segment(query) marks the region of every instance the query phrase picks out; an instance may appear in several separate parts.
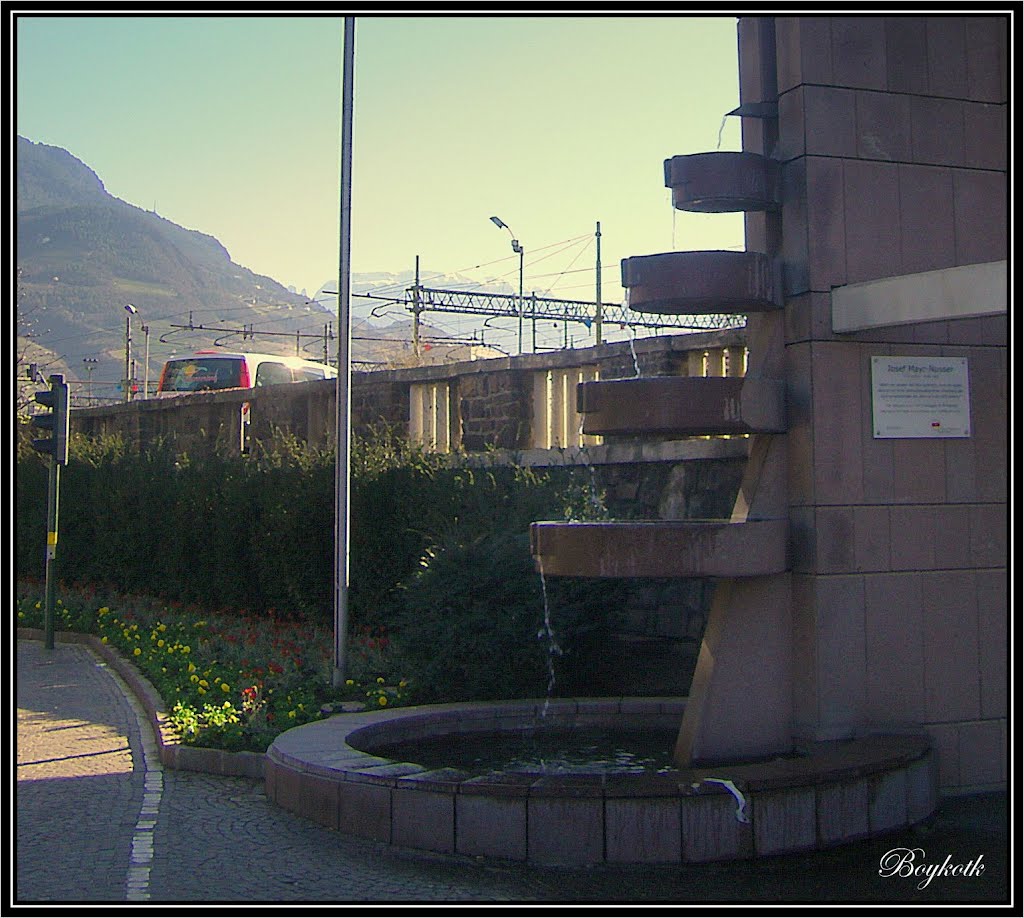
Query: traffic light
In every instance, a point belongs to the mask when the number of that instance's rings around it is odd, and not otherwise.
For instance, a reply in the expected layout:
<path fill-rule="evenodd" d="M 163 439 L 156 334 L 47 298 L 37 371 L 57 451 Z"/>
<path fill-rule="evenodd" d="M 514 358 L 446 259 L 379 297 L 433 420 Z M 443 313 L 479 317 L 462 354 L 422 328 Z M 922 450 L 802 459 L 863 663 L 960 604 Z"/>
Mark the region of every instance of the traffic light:
<path fill-rule="evenodd" d="M 51 436 L 45 439 L 33 439 L 32 444 L 33 448 L 42 453 L 52 456 L 58 464 L 66 465 L 68 457 L 69 415 L 69 389 L 62 373 L 49 376 L 50 389 L 34 393 L 34 401 L 52 411 L 34 415 L 31 420 L 32 425 L 44 431 L 51 432 Z"/>

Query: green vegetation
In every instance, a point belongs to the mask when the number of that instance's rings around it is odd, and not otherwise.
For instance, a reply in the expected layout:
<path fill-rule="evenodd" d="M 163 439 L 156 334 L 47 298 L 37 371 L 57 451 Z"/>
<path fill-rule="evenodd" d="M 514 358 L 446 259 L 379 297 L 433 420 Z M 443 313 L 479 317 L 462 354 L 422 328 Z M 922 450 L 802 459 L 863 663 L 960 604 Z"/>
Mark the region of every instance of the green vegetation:
<path fill-rule="evenodd" d="M 187 606 L 85 587 L 64 587 L 55 607 L 55 629 L 95 634 L 138 668 L 161 694 L 171 723 L 185 743 L 229 750 L 264 751 L 280 731 L 320 718 L 323 703 L 344 700 L 375 708 L 404 703 L 405 680 L 396 677 L 392 684 L 383 674 L 389 672 L 386 638 L 360 628 L 351 635 L 347 685 L 339 692 L 331 688 L 333 636 L 329 629 L 301 620 L 242 613 L 206 615 L 201 607 Z M 26 582 L 18 585 L 17 625 L 38 628 L 43 627 L 42 585 Z"/>
<path fill-rule="evenodd" d="M 171 449 L 133 450 L 118 438 L 88 441 L 76 436 L 62 481 L 58 569 L 63 607 L 58 627 L 99 633 L 139 664 L 158 688 L 188 742 L 261 750 L 277 730 L 319 715 L 320 705 L 330 700 L 365 698 L 377 704 L 541 696 L 547 691 L 550 648 L 541 580 L 533 566 L 526 536 L 531 520 L 591 516 L 601 507 L 586 474 L 566 468 L 542 473 L 515 467 L 482 469 L 453 464 L 381 432 L 353 443 L 348 667 L 353 680 L 343 693 L 332 691 L 334 462 L 332 451 L 312 449 L 283 435 L 246 457 L 176 455 Z M 559 692 L 586 693 L 578 673 L 621 602 L 619 587 L 575 580 L 547 583 Z M 19 447 L 16 487 L 17 571 L 24 584 L 43 573 L 46 471 L 44 462 L 23 441 Z M 40 625 L 41 586 L 25 585 L 19 594 L 19 621 Z M 191 641 L 196 620 L 208 625 Z"/>

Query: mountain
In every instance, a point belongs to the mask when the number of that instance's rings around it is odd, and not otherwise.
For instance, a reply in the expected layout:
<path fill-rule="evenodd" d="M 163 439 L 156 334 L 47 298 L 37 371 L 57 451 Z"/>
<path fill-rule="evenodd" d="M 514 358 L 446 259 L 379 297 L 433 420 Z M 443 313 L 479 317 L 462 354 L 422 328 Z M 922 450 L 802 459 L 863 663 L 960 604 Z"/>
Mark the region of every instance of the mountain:
<path fill-rule="evenodd" d="M 30 352 L 45 374 L 63 371 L 70 379 L 81 380 L 84 357 L 96 358 L 88 377 L 109 390 L 124 376 L 125 303 L 137 307 L 133 352 L 140 364 L 137 375 L 144 378 L 141 326 L 157 317 L 176 316 L 181 325 L 193 310 L 197 324 L 211 325 L 210 315 L 221 315 L 234 326 L 257 325 L 273 314 L 275 330 L 293 335 L 301 327 L 309 329 L 308 317 L 314 310 L 307 300 L 277 282 L 232 262 L 229 253 L 216 238 L 181 226 L 110 195 L 97 175 L 67 150 L 17 137 L 16 245 L 19 352 Z M 294 350 L 294 339 L 281 338 L 261 349 L 286 353 Z M 155 380 L 165 355 L 158 346 L 151 350 L 150 377 Z M 164 323 L 150 330 L 165 335 L 170 328 Z M 282 305 L 288 312 L 279 323 Z"/>
<path fill-rule="evenodd" d="M 62 371 L 82 395 L 94 391 L 98 399 L 120 398 L 119 382 L 125 376 L 126 303 L 138 309 L 132 323 L 133 353 L 140 382 L 146 376 L 143 325 L 150 328 L 149 380 L 154 388 L 164 360 L 173 349 L 182 352 L 218 344 L 253 351 L 292 354 L 300 344 L 303 355 L 322 360 L 325 338 L 329 353 L 335 349 L 336 303 L 323 293 L 335 287 L 330 281 L 312 300 L 233 262 L 227 249 L 213 236 L 190 230 L 110 195 L 98 175 L 69 151 L 18 136 L 17 140 L 16 229 L 18 350 L 19 364 L 37 363 L 43 376 Z M 353 297 L 353 359 L 357 366 L 405 365 L 412 362 L 412 325 L 402 304 Z M 400 298 L 413 281 L 412 271 L 401 274 L 382 273 L 353 277 L 353 291 Z M 420 363 L 470 358 L 471 348 L 424 348 Z M 441 287 L 436 272 L 426 283 Z M 420 329 L 424 335 L 441 336 L 440 331 Z M 228 333 L 249 327 L 246 334 Z M 465 279 L 445 277 L 454 284 Z"/>

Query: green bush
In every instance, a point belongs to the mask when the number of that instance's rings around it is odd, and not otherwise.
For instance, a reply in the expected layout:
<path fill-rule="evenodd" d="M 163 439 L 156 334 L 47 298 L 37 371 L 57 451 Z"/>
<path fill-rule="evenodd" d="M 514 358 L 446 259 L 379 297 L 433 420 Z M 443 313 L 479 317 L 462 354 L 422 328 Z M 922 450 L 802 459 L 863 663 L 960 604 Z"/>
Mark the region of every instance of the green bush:
<path fill-rule="evenodd" d="M 543 695 L 548 681 L 548 644 L 536 637 L 544 620 L 541 583 L 528 550 L 527 533 L 532 520 L 587 517 L 601 510 L 586 472 L 569 469 L 537 471 L 515 467 L 472 468 L 452 458 L 428 454 L 386 433 L 352 442 L 349 625 L 353 633 L 381 626 L 395 637 L 398 660 L 423 700 Z M 207 613 L 258 614 L 302 618 L 319 627 L 333 622 L 335 464 L 333 451 L 310 448 L 290 437 L 280 435 L 248 456 L 181 455 L 162 445 L 140 452 L 117 438 L 73 440 L 70 463 L 62 475 L 58 577 L 65 581 L 201 606 Z M 574 667 L 601 632 L 615 606 L 616 587 L 568 581 L 549 584 L 556 637 L 565 654 L 557 659 L 561 687 L 574 682 Z M 31 449 L 19 451 L 17 489 L 18 577 L 41 578 L 45 545 L 46 466 Z"/>
<path fill-rule="evenodd" d="M 536 636 L 544 618 L 541 585 L 521 536 L 502 534 L 475 539 L 467 544 L 434 547 L 423 559 L 420 570 L 405 584 L 403 606 L 396 623 L 396 650 L 413 676 L 412 689 L 417 702 L 507 698 L 543 695 L 547 684 L 547 650 Z"/>
<path fill-rule="evenodd" d="M 607 632 L 623 602 L 623 583 L 588 580 L 550 580 L 544 584 L 530 555 L 528 537 L 519 533 L 499 532 L 435 547 L 422 559 L 419 570 L 403 586 L 403 605 L 396 622 L 395 641 L 397 656 L 412 675 L 412 697 L 419 703 L 545 696 L 550 687 L 560 694 L 587 694 L 588 661 L 607 644 Z"/>

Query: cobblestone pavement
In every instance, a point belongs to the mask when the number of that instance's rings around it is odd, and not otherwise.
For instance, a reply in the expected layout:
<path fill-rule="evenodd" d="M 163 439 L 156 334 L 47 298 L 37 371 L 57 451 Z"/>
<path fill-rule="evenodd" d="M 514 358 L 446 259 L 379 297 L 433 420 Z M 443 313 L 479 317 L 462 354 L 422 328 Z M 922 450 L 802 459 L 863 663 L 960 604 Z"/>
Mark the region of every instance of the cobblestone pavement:
<path fill-rule="evenodd" d="M 583 902 L 602 903 L 942 901 L 1001 901 L 1009 894 L 1005 794 L 948 800 L 928 826 L 818 854 L 709 865 L 559 869 L 403 851 L 327 830 L 270 805 L 258 781 L 161 769 L 151 753 L 152 739 L 123 683 L 84 646 L 59 644 L 51 654 L 38 642 L 18 641 L 17 902 L 64 901 L 237 902 L 494 903 Z M 922 889 L 919 878 L 879 875 L 884 854 L 900 846 L 919 849 L 918 864 L 966 863 L 981 856 L 984 870 L 972 876 L 937 876 Z"/>
<path fill-rule="evenodd" d="M 138 747 L 141 740 L 134 714 L 118 685 L 87 649 L 79 645 L 61 645 L 50 655 L 38 641 L 18 643 L 17 698 L 17 896 L 49 900 L 124 900 L 132 838 L 143 795 L 143 778 L 134 768 L 131 745 Z"/>

